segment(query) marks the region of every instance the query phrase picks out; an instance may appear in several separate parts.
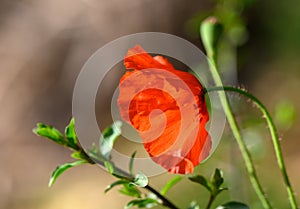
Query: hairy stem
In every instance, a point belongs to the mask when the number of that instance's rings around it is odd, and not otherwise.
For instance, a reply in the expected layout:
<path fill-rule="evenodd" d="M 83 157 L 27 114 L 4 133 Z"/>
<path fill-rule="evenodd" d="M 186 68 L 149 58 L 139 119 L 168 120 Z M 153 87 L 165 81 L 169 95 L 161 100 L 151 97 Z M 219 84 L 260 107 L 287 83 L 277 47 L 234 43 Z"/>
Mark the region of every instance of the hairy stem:
<path fill-rule="evenodd" d="M 286 188 L 289 198 L 290 204 L 292 208 L 293 209 L 298 209 L 295 196 L 289 179 L 283 157 L 282 151 L 280 146 L 280 142 L 277 131 L 271 116 L 270 115 L 266 108 L 261 101 L 254 96 L 248 92 L 242 89 L 228 86 L 224 86 L 222 87 L 213 87 L 206 89 L 207 92 L 216 91 L 229 91 L 238 93 L 248 98 L 261 110 L 270 130 L 270 132 L 276 156 L 278 166 L 279 166 Z"/>
<path fill-rule="evenodd" d="M 226 94 L 222 91 L 218 92 L 221 104 L 223 108 L 228 121 L 228 123 L 232 131 L 233 135 L 237 142 L 243 158 L 244 159 L 245 165 L 253 187 L 262 204 L 265 209 L 271 209 L 272 207 L 269 201 L 266 197 L 257 176 L 255 168 L 250 154 L 243 140 L 238 126 L 234 116 L 232 112 L 231 107 L 227 99 Z M 223 84 L 218 71 L 217 67 L 215 54 L 211 53 L 213 54 L 208 54 L 208 59 L 210 68 L 212 75 L 214 81 L 217 86 L 223 86 Z"/>

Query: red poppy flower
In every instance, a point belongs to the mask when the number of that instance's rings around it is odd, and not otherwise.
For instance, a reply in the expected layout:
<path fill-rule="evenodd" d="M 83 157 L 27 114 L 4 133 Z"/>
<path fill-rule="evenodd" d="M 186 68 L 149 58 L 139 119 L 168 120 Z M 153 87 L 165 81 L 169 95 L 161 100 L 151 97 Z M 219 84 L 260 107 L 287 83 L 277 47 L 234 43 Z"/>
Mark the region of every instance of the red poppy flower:
<path fill-rule="evenodd" d="M 120 91 L 118 101 L 121 117 L 135 128 L 138 132 L 143 141 L 144 148 L 148 153 L 153 161 L 159 164 L 170 172 L 175 173 L 185 174 L 193 172 L 195 166 L 208 156 L 211 148 L 211 140 L 205 126 L 209 119 L 209 117 L 204 98 L 204 89 L 196 77 L 188 72 L 177 70 L 163 56 L 157 56 L 153 57 L 147 53 L 139 46 L 136 46 L 129 50 L 124 60 L 124 65 L 128 69 L 121 79 L 119 87 Z"/>

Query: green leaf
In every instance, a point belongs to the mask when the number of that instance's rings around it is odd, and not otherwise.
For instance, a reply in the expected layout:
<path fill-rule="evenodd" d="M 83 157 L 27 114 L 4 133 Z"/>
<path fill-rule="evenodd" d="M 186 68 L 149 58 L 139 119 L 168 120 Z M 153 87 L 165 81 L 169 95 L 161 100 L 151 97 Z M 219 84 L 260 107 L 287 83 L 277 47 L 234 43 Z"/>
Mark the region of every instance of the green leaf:
<path fill-rule="evenodd" d="M 132 183 L 139 187 L 144 187 L 148 185 L 148 180 L 147 176 L 142 173 L 138 173 L 135 177 L 134 181 Z"/>
<path fill-rule="evenodd" d="M 137 197 L 140 198 L 141 196 L 141 192 L 131 183 L 127 183 L 129 184 L 123 184 L 123 187 L 118 191 L 121 193 L 125 195 L 133 197 Z"/>
<path fill-rule="evenodd" d="M 217 168 L 216 168 L 214 173 L 211 178 L 211 182 L 216 189 L 218 190 L 223 183 L 224 181 L 223 174 L 221 170 Z"/>
<path fill-rule="evenodd" d="M 215 196 L 219 195 L 222 191 L 225 191 L 229 189 L 227 188 L 219 188 L 216 192 Z"/>
<path fill-rule="evenodd" d="M 200 206 L 194 201 L 192 202 L 191 202 L 188 208 L 189 209 L 200 209 Z"/>
<path fill-rule="evenodd" d="M 59 176 L 68 169 L 85 163 L 88 161 L 82 160 L 78 160 L 80 161 L 76 161 L 71 163 L 67 163 L 56 167 L 56 169 L 52 172 L 50 180 L 48 186 L 51 187 Z"/>
<path fill-rule="evenodd" d="M 104 163 L 105 167 L 110 174 L 113 174 L 114 172 L 114 167 L 112 163 L 108 161 L 105 161 Z"/>
<path fill-rule="evenodd" d="M 72 118 L 69 124 L 66 128 L 65 131 L 65 135 L 67 139 L 67 146 L 68 146 L 76 150 L 80 149 L 79 148 L 78 144 L 77 137 L 75 130 L 75 122 L 74 118 Z"/>
<path fill-rule="evenodd" d="M 232 201 L 224 204 L 221 204 L 223 205 L 217 207 L 216 209 L 249 209 L 249 208 L 246 204 L 238 202 Z"/>
<path fill-rule="evenodd" d="M 104 158 L 101 153 L 99 149 L 95 143 L 93 143 L 92 146 L 92 148 L 87 150 L 87 155 L 93 159 L 94 160 L 100 162 L 105 162 L 107 159 Z"/>
<path fill-rule="evenodd" d="M 100 140 L 100 151 L 103 156 L 107 159 L 110 159 L 110 154 L 114 144 L 117 139 L 121 134 L 121 127 L 122 123 L 120 121 L 116 121 L 113 125 L 107 128 L 103 131 L 103 134 Z"/>
<path fill-rule="evenodd" d="M 129 167 L 129 171 L 132 176 L 133 174 L 133 165 L 135 156 L 137 152 L 136 150 L 132 155 L 130 160 Z"/>
<path fill-rule="evenodd" d="M 64 145 L 66 144 L 64 137 L 62 133 L 53 127 L 51 126 L 46 125 L 42 123 L 38 123 L 36 128 L 33 129 L 33 132 L 38 135 L 44 137 L 45 137 L 59 144 Z"/>
<path fill-rule="evenodd" d="M 137 206 L 139 208 L 150 208 L 155 206 L 159 204 L 157 200 L 149 198 L 144 198 L 146 199 L 138 199 L 130 201 L 125 207 L 125 209 L 132 208 L 130 207 Z"/>
<path fill-rule="evenodd" d="M 168 192 L 170 188 L 180 181 L 182 178 L 181 176 L 177 176 L 175 177 L 166 183 L 163 188 L 162 188 L 160 193 L 163 195 L 164 195 Z"/>
<path fill-rule="evenodd" d="M 72 158 L 80 160 L 89 160 L 85 154 L 82 150 L 78 150 L 80 151 L 74 151 L 71 155 Z"/>
<path fill-rule="evenodd" d="M 198 183 L 203 186 L 209 191 L 212 192 L 213 188 L 213 186 L 204 176 L 200 175 L 196 175 L 196 176 L 189 177 L 189 181 L 190 180 L 193 182 Z"/>
<path fill-rule="evenodd" d="M 119 185 L 121 185 L 131 183 L 127 180 L 119 180 L 117 181 L 116 181 L 111 184 L 106 188 L 104 192 L 106 193 L 116 186 Z"/>

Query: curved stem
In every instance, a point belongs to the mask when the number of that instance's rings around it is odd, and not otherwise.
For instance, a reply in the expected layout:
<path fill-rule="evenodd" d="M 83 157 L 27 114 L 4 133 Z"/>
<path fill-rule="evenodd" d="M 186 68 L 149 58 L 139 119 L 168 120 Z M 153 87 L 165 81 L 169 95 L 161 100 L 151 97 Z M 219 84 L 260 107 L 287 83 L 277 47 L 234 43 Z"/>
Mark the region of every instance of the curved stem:
<path fill-rule="evenodd" d="M 244 160 L 247 171 L 250 178 L 250 180 L 255 191 L 262 204 L 265 209 L 271 209 L 272 207 L 269 201 L 266 197 L 257 176 L 255 168 L 250 154 L 243 140 L 238 126 L 234 116 L 232 112 L 231 107 L 227 99 L 225 92 L 221 91 L 222 92 L 218 92 L 221 104 L 223 108 L 228 121 L 228 123 L 232 131 L 233 135 L 237 142 L 243 158 Z M 212 75 L 214 81 L 217 86 L 223 86 L 223 84 L 218 71 L 217 68 L 216 59 L 215 54 L 208 54 L 208 57 L 209 65 Z"/>
<path fill-rule="evenodd" d="M 255 104 L 256 104 L 263 114 L 269 127 L 272 140 L 277 160 L 277 163 L 281 171 L 282 176 L 284 181 L 289 198 L 290 204 L 293 209 L 298 209 L 295 196 L 288 176 L 285 165 L 282 152 L 280 145 L 280 142 L 277 131 L 271 116 L 270 115 L 266 108 L 261 101 L 254 96 L 248 92 L 242 89 L 228 86 L 224 86 L 222 87 L 213 87 L 206 89 L 207 92 L 216 91 L 229 91 L 238 93 L 250 99 Z"/>

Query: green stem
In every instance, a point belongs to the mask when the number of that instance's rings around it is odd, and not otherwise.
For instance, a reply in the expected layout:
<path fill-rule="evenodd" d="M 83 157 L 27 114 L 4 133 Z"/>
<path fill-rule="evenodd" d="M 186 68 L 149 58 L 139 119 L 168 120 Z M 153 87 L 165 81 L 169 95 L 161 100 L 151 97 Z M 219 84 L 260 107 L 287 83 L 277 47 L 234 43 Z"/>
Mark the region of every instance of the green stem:
<path fill-rule="evenodd" d="M 227 99 L 225 92 L 221 91 L 223 92 L 218 92 L 221 104 L 223 108 L 228 121 L 228 123 L 236 140 L 241 151 L 242 156 L 245 162 L 246 168 L 250 178 L 250 180 L 255 191 L 262 204 L 265 209 L 271 209 L 272 207 L 270 203 L 266 197 L 264 193 L 261 185 L 258 179 L 253 162 L 252 161 L 251 156 L 243 140 L 238 126 L 234 116 L 232 112 L 231 107 Z M 218 71 L 217 67 L 215 54 L 209 52 L 208 57 L 209 65 L 212 75 L 214 81 L 217 87 L 218 86 L 223 86 L 223 84 Z"/>
<path fill-rule="evenodd" d="M 214 195 L 210 195 L 209 201 L 206 207 L 206 209 L 210 209 L 211 206 L 215 198 L 215 196 Z"/>
<path fill-rule="evenodd" d="M 177 206 L 170 201 L 163 195 L 158 191 L 149 185 L 146 185 L 144 188 L 149 191 L 153 193 L 162 201 L 162 205 L 171 209 L 179 209 Z M 114 176 L 120 178 L 120 177 L 128 180 L 129 181 L 133 181 L 134 177 L 129 173 L 117 167 L 114 167 L 114 174 L 111 174 Z M 93 158 L 93 161 L 98 162 L 96 163 L 104 167 L 104 163 L 102 161 L 98 160 L 95 158 Z"/>
<path fill-rule="evenodd" d="M 295 196 L 289 179 L 283 157 L 282 151 L 280 146 L 280 142 L 277 131 L 271 116 L 267 110 L 267 109 L 260 100 L 248 92 L 242 89 L 237 88 L 228 86 L 223 86 L 225 87 L 212 87 L 208 89 L 206 89 L 207 92 L 216 91 L 229 91 L 238 93 L 250 99 L 255 104 L 256 104 L 263 114 L 264 118 L 265 118 L 269 128 L 277 160 L 278 165 L 281 171 L 282 176 L 284 181 L 289 198 L 290 204 L 292 208 L 293 209 L 298 209 Z"/>
<path fill-rule="evenodd" d="M 146 189 L 153 193 L 160 199 L 161 199 L 162 203 L 162 205 L 171 209 L 180 209 L 176 206 L 165 197 L 159 192 L 152 187 L 148 185 L 144 188 Z"/>

